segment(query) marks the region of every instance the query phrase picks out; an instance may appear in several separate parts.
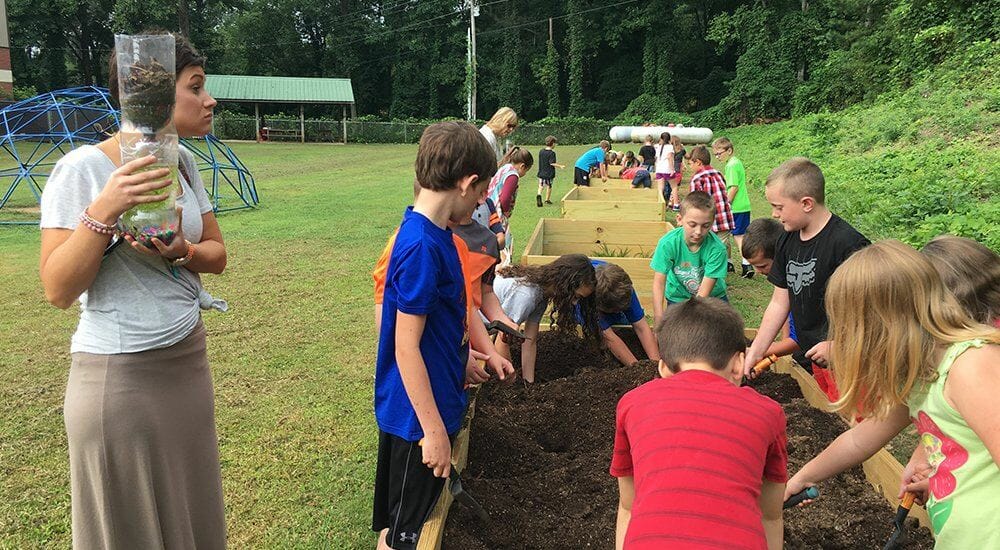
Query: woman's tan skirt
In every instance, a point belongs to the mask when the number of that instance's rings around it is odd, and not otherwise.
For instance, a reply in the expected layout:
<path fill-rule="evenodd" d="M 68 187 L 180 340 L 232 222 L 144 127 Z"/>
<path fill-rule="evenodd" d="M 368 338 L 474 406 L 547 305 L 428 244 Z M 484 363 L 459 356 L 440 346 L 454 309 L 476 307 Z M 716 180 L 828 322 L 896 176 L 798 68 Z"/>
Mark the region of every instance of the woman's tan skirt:
<path fill-rule="evenodd" d="M 73 545 L 78 549 L 224 549 L 226 538 L 217 437 L 215 432 L 213 387 L 207 357 L 204 324 L 200 323 L 188 337 L 171 347 L 137 353 L 109 355 L 74 353 L 64 406 L 71 468 Z"/>

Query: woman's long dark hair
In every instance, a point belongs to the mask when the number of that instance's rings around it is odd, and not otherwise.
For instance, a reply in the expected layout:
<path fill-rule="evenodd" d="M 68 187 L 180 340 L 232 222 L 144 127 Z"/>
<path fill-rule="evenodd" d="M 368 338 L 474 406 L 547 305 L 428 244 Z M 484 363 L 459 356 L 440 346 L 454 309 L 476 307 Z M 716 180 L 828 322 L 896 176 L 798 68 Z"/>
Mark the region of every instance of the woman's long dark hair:
<path fill-rule="evenodd" d="M 497 271 L 504 277 L 521 279 L 526 283 L 542 288 L 543 300 L 552 303 L 552 310 L 550 314 L 550 323 L 557 331 L 574 332 L 578 324 L 582 327 L 585 338 L 597 341 L 599 336 L 598 315 L 594 292 L 589 297 L 577 299 L 576 291 L 584 285 L 596 290 L 596 278 L 595 269 L 586 255 L 578 254 L 566 254 L 546 265 L 512 265 Z M 575 305 L 579 303 L 582 323 L 578 323 Z"/>

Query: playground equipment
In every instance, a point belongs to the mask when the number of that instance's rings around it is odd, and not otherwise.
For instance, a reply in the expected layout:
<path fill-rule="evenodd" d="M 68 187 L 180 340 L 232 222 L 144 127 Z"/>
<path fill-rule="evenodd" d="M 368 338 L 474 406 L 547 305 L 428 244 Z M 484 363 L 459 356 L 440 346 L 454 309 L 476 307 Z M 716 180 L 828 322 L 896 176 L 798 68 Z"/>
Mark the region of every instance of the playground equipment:
<path fill-rule="evenodd" d="M 643 142 L 647 136 L 653 136 L 655 142 L 664 131 L 677 136 L 686 144 L 705 144 L 711 142 L 713 135 L 712 129 L 707 128 L 678 126 L 616 126 L 611 128 L 609 136 L 612 141 L 621 142 Z"/>
<path fill-rule="evenodd" d="M 48 92 L 10 105 L 0 111 L 0 191 L 0 225 L 37 225 L 40 199 L 44 181 L 62 156 L 80 145 L 98 143 L 117 131 L 119 124 L 118 112 L 113 106 L 106 88 L 86 86 Z M 209 135 L 204 138 L 181 140 L 187 149 L 193 153 L 216 212 L 255 207 L 259 201 L 252 173 L 230 148 L 213 136 Z M 233 193 L 226 193 L 227 184 Z"/>

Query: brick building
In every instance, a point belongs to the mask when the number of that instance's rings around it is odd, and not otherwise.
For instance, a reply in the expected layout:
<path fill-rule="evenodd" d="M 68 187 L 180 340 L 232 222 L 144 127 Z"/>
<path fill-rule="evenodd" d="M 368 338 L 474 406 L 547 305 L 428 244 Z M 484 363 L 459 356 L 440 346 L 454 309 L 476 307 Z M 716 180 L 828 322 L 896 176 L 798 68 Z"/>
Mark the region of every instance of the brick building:
<path fill-rule="evenodd" d="M 13 83 L 12 78 L 9 38 L 7 23 L 6 0 L 0 0 L 0 95 L 11 95 Z"/>

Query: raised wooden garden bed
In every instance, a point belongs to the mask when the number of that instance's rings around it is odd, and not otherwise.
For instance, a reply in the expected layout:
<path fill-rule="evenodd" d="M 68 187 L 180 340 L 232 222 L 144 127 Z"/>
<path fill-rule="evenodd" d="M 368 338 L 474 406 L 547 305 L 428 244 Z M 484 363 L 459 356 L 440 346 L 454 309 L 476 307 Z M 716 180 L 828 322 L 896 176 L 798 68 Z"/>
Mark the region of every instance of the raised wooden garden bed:
<path fill-rule="evenodd" d="M 579 220 L 617 220 L 640 221 L 666 221 L 666 210 L 662 195 L 653 189 L 627 189 L 574 187 L 561 200 L 563 218 Z"/>
<path fill-rule="evenodd" d="M 456 457 L 469 458 L 462 477 L 465 486 L 489 512 L 494 521 L 484 525 L 462 506 L 453 506 L 442 536 L 447 504 L 440 504 L 425 529 L 420 548 L 449 550 L 612 547 L 617 487 L 607 472 L 614 432 L 614 405 L 623 393 L 655 376 L 655 363 L 645 360 L 631 367 L 618 367 L 614 360 L 594 350 L 580 340 L 564 334 L 542 333 L 539 343 L 537 383 L 531 388 L 490 384 L 483 387 L 476 400 L 475 430 L 456 443 Z M 834 549 L 879 548 L 890 535 L 894 507 L 865 487 L 871 479 L 870 469 L 892 476 L 893 493 L 901 466 L 890 455 L 884 463 L 852 469 L 821 485 L 822 497 L 809 507 L 786 511 L 785 547 L 795 549 Z M 807 402 L 811 377 L 786 358 L 752 384 L 757 390 L 782 404 L 788 418 L 790 473 L 797 470 L 844 429 L 836 417 L 825 414 Z M 921 510 L 914 506 L 904 549 L 928 549 L 934 545 L 928 530 L 917 528 L 917 521 L 926 522 Z M 620 335 L 642 356 L 633 332 L 621 330 Z M 878 455 L 868 463 L 883 461 Z M 520 358 L 515 347 L 515 365 Z"/>
<path fill-rule="evenodd" d="M 591 177 L 590 184 L 591 182 L 590 189 L 597 189 L 606 188 L 613 189 L 628 190 L 632 189 L 631 180 L 620 179 L 616 177 L 611 177 L 605 182 L 602 181 L 599 176 Z"/>
<path fill-rule="evenodd" d="M 540 219 L 526 246 L 521 262 L 530 265 L 540 265 L 549 263 L 564 254 L 577 253 L 619 265 L 629 274 L 644 308 L 651 312 L 651 295 L 653 272 L 649 265 L 659 239 L 674 227 L 667 222 L 647 221 L 579 220 L 559 219 Z"/>

